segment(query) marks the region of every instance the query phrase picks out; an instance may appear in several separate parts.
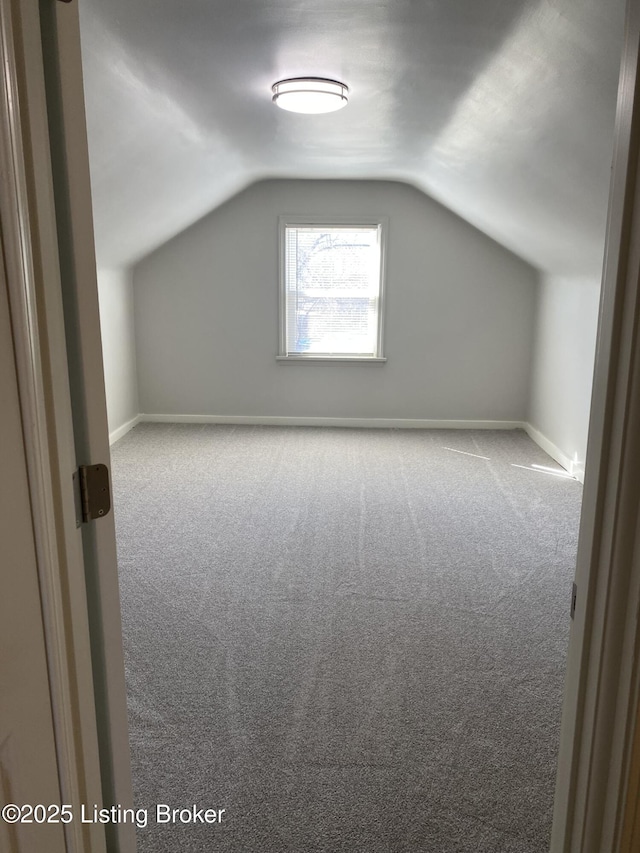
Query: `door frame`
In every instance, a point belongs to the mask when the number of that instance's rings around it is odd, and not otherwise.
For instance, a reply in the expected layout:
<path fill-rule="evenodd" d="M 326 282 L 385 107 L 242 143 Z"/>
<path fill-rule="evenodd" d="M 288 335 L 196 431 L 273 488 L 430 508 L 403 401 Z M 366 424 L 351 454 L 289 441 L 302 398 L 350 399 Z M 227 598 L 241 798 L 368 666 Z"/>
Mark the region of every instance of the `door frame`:
<path fill-rule="evenodd" d="M 62 801 L 73 806 L 74 820 L 65 826 L 67 850 L 72 853 L 134 853 L 136 828 L 131 824 L 82 823 L 81 805 L 132 807 L 131 781 L 113 516 L 78 526 L 78 465 L 108 460 L 108 436 L 97 301 L 97 292 L 82 85 L 77 5 L 45 0 L 0 0 L 0 57 L 4 66 L 0 87 L 0 233 L 5 249 L 12 330 L 16 357 L 38 567 L 44 631 Z M 95 327 L 83 327 L 89 344 L 82 350 L 84 371 L 82 380 L 104 403 L 91 426 L 93 439 L 84 446 L 79 443 L 77 407 L 69 377 L 69 315 L 65 316 L 64 292 L 77 285 L 81 275 L 85 299 L 95 298 Z M 53 17 L 67 43 L 60 47 L 60 57 L 71 80 L 61 81 L 44 66 L 43 13 Z M 65 107 L 72 115 L 52 123 L 47 85 L 60 89 L 67 83 Z M 69 185 L 75 230 L 63 220 L 55 182 L 61 178 Z M 61 231 L 74 241 L 73 272 L 63 265 Z M 59 154 L 72 168 L 72 181 L 54 160 L 55 143 Z M 91 611 L 92 586 L 100 589 L 101 605 Z M 100 551 L 100 578 L 91 559 L 93 551 Z"/>
<path fill-rule="evenodd" d="M 0 57 L 4 71 L 0 89 L 0 174 L 4 178 L 0 195 L 0 236 L 2 240 L 20 401 L 43 622 L 61 798 L 79 816 L 81 804 L 102 801 L 91 656 L 89 651 L 83 553 L 76 526 L 71 475 L 74 460 L 63 324 L 60 309 L 57 249 L 47 157 L 47 136 L 37 92 L 31 81 L 41 75 L 36 47 L 30 40 L 37 25 L 37 7 L 0 0 Z M 105 853 L 104 828 L 83 824 L 77 819 L 65 826 L 65 840 L 68 853 Z"/>
<path fill-rule="evenodd" d="M 640 611 L 640 392 L 640 183 L 637 176 L 640 157 L 640 110 L 639 87 L 640 1 L 628 0 L 618 97 L 591 412 L 576 571 L 577 603 L 569 644 L 551 851 L 597 853 L 621 850 L 623 823 L 632 804 L 626 800 L 640 684 L 638 615 Z"/>
<path fill-rule="evenodd" d="M 576 577 L 579 591 L 570 637 L 551 851 L 555 853 L 611 853 L 624 850 L 623 824 L 635 805 L 627 793 L 640 685 L 640 524 L 640 312 L 640 183 L 637 179 L 640 142 L 638 47 L 640 42 L 640 1 L 628 0 L 625 43 L 621 70 L 603 282 Z M 43 546 L 41 586 L 45 589 L 44 620 L 53 678 L 53 701 L 59 728 L 59 758 L 71 790 L 76 785 L 76 797 L 95 794 L 100 785 L 97 765 L 109 762 L 120 769 L 114 791 L 127 804 L 128 745 L 123 724 L 123 667 L 116 635 L 121 636 L 119 606 L 112 586 L 98 602 L 102 636 L 107 640 L 100 666 L 107 666 L 114 686 L 106 718 L 109 755 L 99 754 L 96 705 L 102 708 L 105 696 L 96 699 L 84 574 L 84 559 L 78 534 L 71 522 L 75 513 L 69 474 L 76 466 L 58 252 L 60 217 L 56 212 L 53 185 L 62 178 L 50 159 L 40 16 L 35 0 L 0 0 L 5 67 L 13 89 L 0 105 L 13 145 L 8 165 L 17 193 L 16 203 L 2 207 L 2 231 L 12 235 L 14 254 L 26 268 L 15 279 L 13 319 L 21 370 L 21 393 L 27 405 L 25 440 L 33 464 L 34 527 Z M 71 108 L 63 131 L 80 161 L 67 158 L 64 180 L 73 184 L 70 230 L 84 220 L 84 239 L 92 233 L 79 53 L 77 3 L 43 0 L 62 8 L 56 14 L 69 53 L 58 57 L 64 85 L 71 85 L 80 119 Z M 97 281 L 87 255 L 71 257 L 91 301 L 84 307 L 95 330 L 97 315 Z M 115 556 L 112 520 L 103 519 L 97 548 L 111 561 Z M 108 843 L 112 853 L 131 853 L 136 842 L 119 835 Z M 69 851 L 102 850 L 97 835 L 93 847 L 81 847 L 82 839 L 69 839 Z M 107 416 L 100 415 L 99 430 L 103 447 Z M 83 773 L 89 781 L 90 792 L 79 788 Z M 78 719 L 82 722 L 82 737 L 73 736 Z M 46 511 L 58 506 L 57 516 Z"/>

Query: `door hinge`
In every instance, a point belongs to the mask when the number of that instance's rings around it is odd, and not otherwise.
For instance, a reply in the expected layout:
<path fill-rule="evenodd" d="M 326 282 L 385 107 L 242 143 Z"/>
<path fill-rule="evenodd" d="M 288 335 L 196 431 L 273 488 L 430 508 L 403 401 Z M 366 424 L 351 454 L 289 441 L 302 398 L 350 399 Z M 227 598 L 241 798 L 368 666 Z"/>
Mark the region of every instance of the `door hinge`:
<path fill-rule="evenodd" d="M 109 513 L 111 506 L 109 469 L 103 464 L 86 465 L 81 466 L 73 476 L 75 482 L 77 480 L 75 491 L 76 497 L 76 522 L 77 526 L 95 519 L 103 517 Z"/>
<path fill-rule="evenodd" d="M 577 584 L 574 582 L 572 586 L 571 605 L 570 612 L 570 616 L 573 620 L 575 616 L 577 593 Z"/>

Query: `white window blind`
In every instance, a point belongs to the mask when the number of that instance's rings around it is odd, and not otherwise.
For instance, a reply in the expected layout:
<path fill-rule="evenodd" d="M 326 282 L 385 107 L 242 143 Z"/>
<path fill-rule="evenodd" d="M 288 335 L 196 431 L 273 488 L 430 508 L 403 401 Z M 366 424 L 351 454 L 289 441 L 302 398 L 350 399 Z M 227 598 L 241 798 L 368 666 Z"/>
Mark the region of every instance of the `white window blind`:
<path fill-rule="evenodd" d="M 381 225 L 355 226 L 296 225 L 286 224 L 284 228 L 284 308 L 282 320 L 284 324 L 283 342 L 286 356 L 338 356 L 376 358 L 380 356 L 381 260 Z"/>

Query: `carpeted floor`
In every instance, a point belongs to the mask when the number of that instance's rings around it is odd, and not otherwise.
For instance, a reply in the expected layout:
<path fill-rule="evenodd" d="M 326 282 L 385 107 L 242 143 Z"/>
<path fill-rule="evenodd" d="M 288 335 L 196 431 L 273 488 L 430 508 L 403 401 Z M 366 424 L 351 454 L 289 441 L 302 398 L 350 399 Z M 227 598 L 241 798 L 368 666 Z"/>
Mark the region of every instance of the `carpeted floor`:
<path fill-rule="evenodd" d="M 560 470 L 523 432 L 376 430 L 141 424 L 113 447 L 113 471 L 135 794 L 138 807 L 153 808 L 156 803 L 226 809 L 221 825 L 150 824 L 139 832 L 139 853 L 544 853 L 548 849 L 581 488 L 574 480 L 529 466 L 538 465 Z"/>

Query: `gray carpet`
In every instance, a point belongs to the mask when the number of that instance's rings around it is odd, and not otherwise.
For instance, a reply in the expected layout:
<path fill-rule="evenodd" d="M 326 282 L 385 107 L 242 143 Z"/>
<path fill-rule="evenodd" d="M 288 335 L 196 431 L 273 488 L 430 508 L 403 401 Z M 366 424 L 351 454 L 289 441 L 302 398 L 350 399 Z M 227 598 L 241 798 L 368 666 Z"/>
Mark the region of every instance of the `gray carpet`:
<path fill-rule="evenodd" d="M 581 488 L 575 481 L 529 466 L 540 465 L 560 470 L 523 432 L 372 430 L 141 424 L 113 447 L 113 471 L 136 805 L 204 806 L 227 809 L 221 826 L 150 825 L 138 832 L 140 853 L 405 853 L 543 853 L 548 849 Z"/>

